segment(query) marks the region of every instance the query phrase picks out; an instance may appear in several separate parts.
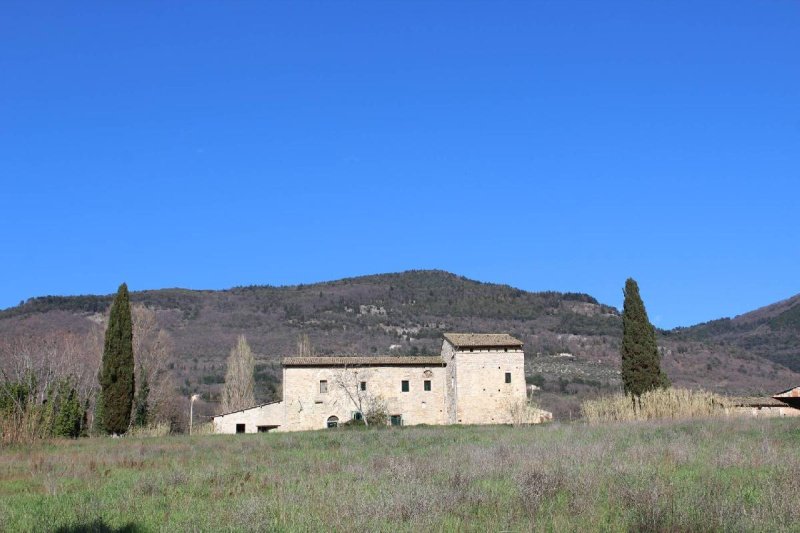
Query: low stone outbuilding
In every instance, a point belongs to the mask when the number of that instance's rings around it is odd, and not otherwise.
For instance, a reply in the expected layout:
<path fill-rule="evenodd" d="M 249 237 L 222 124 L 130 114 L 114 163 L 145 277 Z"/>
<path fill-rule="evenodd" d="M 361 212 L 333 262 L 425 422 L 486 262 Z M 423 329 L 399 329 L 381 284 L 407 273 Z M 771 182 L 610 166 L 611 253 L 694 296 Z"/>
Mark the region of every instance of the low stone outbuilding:
<path fill-rule="evenodd" d="M 800 409 L 794 407 L 774 397 L 742 397 L 738 398 L 733 398 L 731 410 L 732 414 L 736 414 L 761 418 L 782 417 L 789 417 L 800 416 Z"/>
<path fill-rule="evenodd" d="M 216 433 L 247 433 L 266 432 L 277 429 L 284 424 L 283 401 L 274 401 L 249 408 L 216 415 L 213 419 L 214 428 Z"/>

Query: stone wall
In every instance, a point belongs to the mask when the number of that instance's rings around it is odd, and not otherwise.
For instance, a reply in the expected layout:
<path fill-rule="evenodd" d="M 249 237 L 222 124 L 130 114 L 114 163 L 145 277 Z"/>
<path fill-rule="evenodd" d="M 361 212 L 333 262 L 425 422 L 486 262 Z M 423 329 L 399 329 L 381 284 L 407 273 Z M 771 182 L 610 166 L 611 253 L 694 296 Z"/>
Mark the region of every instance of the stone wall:
<path fill-rule="evenodd" d="M 754 417 L 759 418 L 788 417 L 800 417 L 800 410 L 789 406 L 766 406 L 762 407 L 742 406 L 730 408 L 728 412 L 733 415 Z"/>
<path fill-rule="evenodd" d="M 522 349 L 475 349 L 471 352 L 463 349 L 457 351 L 454 356 L 456 417 L 455 423 L 470 424 L 507 424 L 513 422 L 511 413 L 514 404 L 526 401 L 526 388 L 524 372 L 524 355 Z M 511 383 L 505 383 L 505 373 L 511 373 Z"/>
<path fill-rule="evenodd" d="M 282 426 L 285 424 L 284 419 L 284 409 L 283 402 L 274 402 L 269 404 L 227 414 L 214 417 L 213 421 L 215 433 L 236 433 L 236 428 L 237 424 L 245 424 L 245 433 L 256 433 L 258 430 L 258 426 L 265 426 L 270 427 L 270 432 L 276 429 L 272 426 Z"/>
<path fill-rule="evenodd" d="M 456 349 L 448 342 L 444 340 L 441 352 L 442 358 L 446 365 L 446 397 L 445 401 L 446 409 L 446 417 L 445 419 L 447 424 L 455 424 L 458 422 L 456 409 L 457 403 L 456 365 Z"/>
<path fill-rule="evenodd" d="M 289 431 L 320 429 L 327 427 L 327 420 L 333 416 L 341 423 L 351 420 L 357 408 L 343 388 L 337 385 L 343 372 L 358 373 L 358 379 L 349 381 L 367 381 L 367 395 L 378 396 L 385 401 L 389 415 L 401 415 L 403 425 L 427 424 L 445 424 L 445 368 L 420 366 L 379 366 L 366 368 L 322 367 L 284 367 L 283 390 L 287 424 L 279 430 Z M 409 392 L 401 392 L 401 383 L 404 379 L 409 381 Z M 424 380 L 431 380 L 431 391 L 423 391 Z M 327 393 L 320 393 L 321 380 L 327 381 Z"/>

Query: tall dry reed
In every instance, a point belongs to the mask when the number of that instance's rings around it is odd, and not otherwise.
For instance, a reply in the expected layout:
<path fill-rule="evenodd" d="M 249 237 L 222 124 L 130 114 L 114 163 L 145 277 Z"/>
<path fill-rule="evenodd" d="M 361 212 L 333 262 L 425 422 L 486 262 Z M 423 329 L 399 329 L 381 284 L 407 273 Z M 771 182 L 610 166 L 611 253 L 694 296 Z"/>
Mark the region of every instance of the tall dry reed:
<path fill-rule="evenodd" d="M 726 415 L 728 402 L 725 398 L 707 391 L 674 388 L 650 390 L 637 399 L 621 393 L 587 401 L 582 404 L 583 419 L 591 423 L 600 423 L 622 421 L 705 418 Z"/>

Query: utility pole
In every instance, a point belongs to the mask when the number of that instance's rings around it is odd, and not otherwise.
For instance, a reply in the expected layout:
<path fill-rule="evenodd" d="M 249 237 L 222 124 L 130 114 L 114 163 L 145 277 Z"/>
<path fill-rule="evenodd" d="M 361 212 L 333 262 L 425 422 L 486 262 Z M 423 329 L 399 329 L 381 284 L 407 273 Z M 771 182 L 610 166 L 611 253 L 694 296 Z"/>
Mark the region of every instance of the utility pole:
<path fill-rule="evenodd" d="M 189 428 L 189 432 L 190 436 L 192 434 L 193 420 L 193 403 L 201 397 L 197 394 L 193 394 L 190 399 L 190 415 Z"/>

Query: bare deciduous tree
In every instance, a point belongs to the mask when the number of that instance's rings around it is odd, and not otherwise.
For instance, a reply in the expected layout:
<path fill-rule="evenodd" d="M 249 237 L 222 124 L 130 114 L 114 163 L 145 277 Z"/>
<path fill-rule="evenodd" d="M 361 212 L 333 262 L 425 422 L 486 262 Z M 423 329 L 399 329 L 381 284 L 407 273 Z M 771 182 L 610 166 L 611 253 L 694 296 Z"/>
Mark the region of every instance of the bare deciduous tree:
<path fill-rule="evenodd" d="M 368 389 L 371 373 L 370 369 L 364 368 L 350 368 L 346 366 L 334 376 L 333 383 L 335 387 L 343 392 L 368 427 L 370 423 L 385 424 L 387 417 L 387 410 L 385 402 L 381 396 L 372 394 Z"/>
<path fill-rule="evenodd" d="M 313 357 L 313 348 L 310 340 L 308 334 L 303 334 L 298 337 L 297 346 L 297 357 Z"/>
<path fill-rule="evenodd" d="M 157 423 L 172 421 L 176 414 L 174 406 L 177 393 L 173 378 L 168 371 L 167 365 L 173 350 L 173 344 L 172 339 L 168 332 L 159 327 L 155 310 L 141 305 L 137 305 L 132 307 L 133 333 L 133 345 L 136 369 L 136 383 L 138 387 L 145 383 L 149 386 L 148 405 L 151 421 Z"/>
<path fill-rule="evenodd" d="M 222 412 L 229 412 L 251 407 L 255 404 L 254 393 L 254 372 L 255 362 L 254 357 L 244 335 L 240 335 L 237 340 L 237 344 L 231 351 L 227 363 L 227 368 L 225 382 L 222 393 L 222 402 L 221 406 Z"/>
<path fill-rule="evenodd" d="M 74 390 L 81 407 L 92 402 L 97 389 L 97 376 L 102 349 L 102 330 L 96 327 L 84 335 L 63 331 L 55 331 L 35 336 L 27 335 L 0 338 L 0 405 L 5 405 L 7 410 L 0 421 L 0 436 L 3 442 L 26 442 L 48 436 L 52 428 L 53 419 L 52 402 L 67 386 Z"/>

